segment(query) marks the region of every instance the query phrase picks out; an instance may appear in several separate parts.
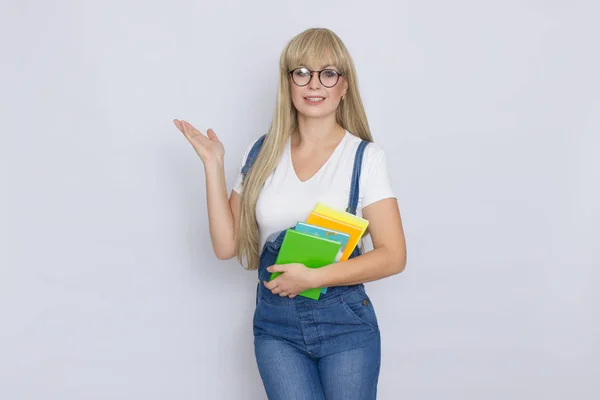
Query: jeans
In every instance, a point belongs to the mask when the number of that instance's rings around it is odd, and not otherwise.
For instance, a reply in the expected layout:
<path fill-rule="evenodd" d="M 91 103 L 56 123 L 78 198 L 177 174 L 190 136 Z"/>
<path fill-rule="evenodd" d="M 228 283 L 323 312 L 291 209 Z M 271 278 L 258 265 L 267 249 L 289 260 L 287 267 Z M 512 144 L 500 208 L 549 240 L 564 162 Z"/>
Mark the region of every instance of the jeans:
<path fill-rule="evenodd" d="M 380 333 L 374 307 L 362 284 L 330 287 L 318 300 L 297 296 L 292 299 L 274 294 L 264 286 L 263 281 L 269 281 L 270 274 L 265 268 L 274 264 L 284 232 L 266 243 L 261 255 L 253 325 L 256 362 L 269 400 L 367 400 L 376 399 L 378 378 L 380 369 L 381 347 Z"/>

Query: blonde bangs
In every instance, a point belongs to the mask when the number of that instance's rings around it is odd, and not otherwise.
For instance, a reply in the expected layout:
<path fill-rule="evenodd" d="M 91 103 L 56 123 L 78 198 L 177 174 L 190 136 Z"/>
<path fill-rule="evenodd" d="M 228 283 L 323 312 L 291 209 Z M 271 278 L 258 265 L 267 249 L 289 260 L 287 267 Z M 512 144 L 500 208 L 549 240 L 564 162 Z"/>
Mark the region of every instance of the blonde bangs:
<path fill-rule="evenodd" d="M 346 74 L 349 68 L 348 61 L 343 43 L 331 30 L 315 29 L 306 31 L 294 38 L 287 47 L 282 58 L 282 63 L 281 67 L 286 73 L 291 70 L 300 66 L 305 66 L 310 65 L 314 68 L 319 68 L 325 66 L 335 66 L 342 74 Z"/>

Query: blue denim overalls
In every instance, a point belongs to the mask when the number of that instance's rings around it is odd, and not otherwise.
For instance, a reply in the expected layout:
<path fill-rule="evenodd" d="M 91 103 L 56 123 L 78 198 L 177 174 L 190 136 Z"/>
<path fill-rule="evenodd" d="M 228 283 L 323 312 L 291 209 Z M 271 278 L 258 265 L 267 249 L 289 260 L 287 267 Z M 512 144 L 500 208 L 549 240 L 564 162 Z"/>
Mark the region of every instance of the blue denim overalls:
<path fill-rule="evenodd" d="M 307 400 L 370 400 L 376 398 L 378 377 L 380 368 L 380 335 L 376 314 L 363 284 L 330 287 L 318 300 L 297 296 L 291 299 L 274 294 L 262 284 L 270 279 L 270 273 L 265 269 L 274 264 L 286 230 L 270 235 L 263 247 L 260 260 L 253 327 L 256 362 L 269 400 L 303 399 Z M 351 187 L 347 211 L 355 214 L 359 196 L 359 182 L 363 153 L 368 142 L 364 141 L 359 144 L 355 157 Z M 264 136 L 252 148 L 242 172 L 246 172 L 254 161 Z M 357 246 L 350 257 L 358 257 L 361 253 Z"/>

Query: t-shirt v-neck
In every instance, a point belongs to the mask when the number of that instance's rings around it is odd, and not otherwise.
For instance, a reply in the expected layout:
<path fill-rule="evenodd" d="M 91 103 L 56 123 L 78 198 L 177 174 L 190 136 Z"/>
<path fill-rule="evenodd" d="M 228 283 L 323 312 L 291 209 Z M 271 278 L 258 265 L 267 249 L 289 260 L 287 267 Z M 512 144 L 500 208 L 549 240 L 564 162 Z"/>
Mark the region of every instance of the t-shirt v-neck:
<path fill-rule="evenodd" d="M 309 214 L 319 201 L 341 210 L 345 210 L 348 203 L 356 150 L 361 142 L 360 138 L 347 131 L 345 135 L 327 160 L 313 176 L 304 182 L 299 179 L 291 161 L 291 137 L 288 137 L 277 166 L 265 182 L 259 193 L 256 205 L 256 215 L 260 238 L 260 250 L 269 236 L 285 229 L 293 227 L 299 221 L 305 221 Z M 394 196 L 389 179 L 385 154 L 382 147 L 374 143 L 370 143 L 365 150 L 362 167 L 358 205 L 356 210 L 357 216 L 362 216 L 362 208 L 381 199 Z M 241 194 L 243 177 L 240 171 L 233 189 Z M 240 169 L 245 163 L 251 148 L 256 138 L 248 146 L 241 163 Z"/>
<path fill-rule="evenodd" d="M 306 180 L 302 181 L 298 176 L 293 164 L 292 153 L 291 136 L 288 137 L 285 150 L 286 154 L 284 154 L 285 159 L 286 159 L 291 173 L 295 178 L 298 184 L 303 185 L 307 185 L 318 178 L 323 171 L 327 169 L 328 165 L 335 162 L 335 161 L 339 156 L 340 152 L 344 145 L 346 140 L 349 134 L 346 130 L 342 138 L 336 146 L 333 151 L 324 163 L 311 177 Z"/>

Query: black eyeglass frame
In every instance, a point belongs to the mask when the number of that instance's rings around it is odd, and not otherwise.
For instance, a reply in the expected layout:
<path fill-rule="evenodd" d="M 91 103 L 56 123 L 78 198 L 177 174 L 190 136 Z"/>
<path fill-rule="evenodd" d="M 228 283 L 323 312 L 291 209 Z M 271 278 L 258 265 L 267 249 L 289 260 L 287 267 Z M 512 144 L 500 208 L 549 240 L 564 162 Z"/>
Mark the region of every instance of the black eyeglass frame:
<path fill-rule="evenodd" d="M 344 74 L 330 68 L 325 69 L 316 71 L 311 70 L 305 67 L 299 67 L 292 70 L 288 71 L 288 73 L 291 77 L 292 80 L 297 86 L 302 87 L 307 86 L 311 81 L 313 77 L 315 72 L 318 72 L 319 81 L 324 87 L 329 88 L 335 87 L 339 81 L 340 77 L 345 75 Z M 310 72 L 310 76 L 309 80 L 306 84 L 302 85 L 298 84 L 294 79 L 293 74 L 295 71 L 300 69 L 304 69 Z M 334 72 L 337 76 L 336 82 L 332 86 L 328 86 L 323 83 L 321 79 L 321 74 L 325 71 L 330 71 Z"/>

